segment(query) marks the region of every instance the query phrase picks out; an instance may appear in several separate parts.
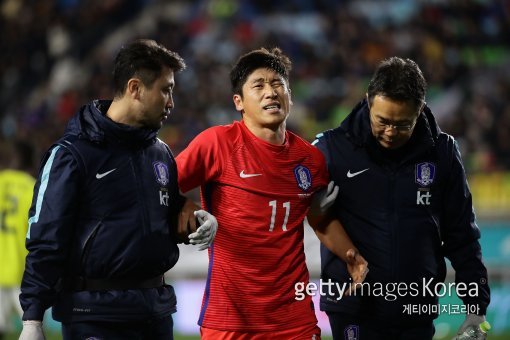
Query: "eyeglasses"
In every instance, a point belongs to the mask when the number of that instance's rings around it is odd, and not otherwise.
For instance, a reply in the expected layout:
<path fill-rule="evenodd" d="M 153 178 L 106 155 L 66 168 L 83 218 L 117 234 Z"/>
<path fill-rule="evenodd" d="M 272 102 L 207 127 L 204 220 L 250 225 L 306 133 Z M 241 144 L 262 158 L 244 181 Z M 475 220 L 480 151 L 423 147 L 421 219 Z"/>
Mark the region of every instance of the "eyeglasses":
<path fill-rule="evenodd" d="M 408 132 L 412 130 L 416 124 L 416 119 L 413 123 L 409 124 L 389 124 L 381 122 L 382 121 L 373 120 L 374 125 L 378 128 L 385 131 L 395 129 L 400 132 Z"/>
<path fill-rule="evenodd" d="M 369 110 L 370 118 L 370 119 L 377 129 L 385 131 L 396 129 L 399 132 L 403 133 L 407 133 L 411 131 L 415 126 L 417 122 L 417 118 L 415 118 L 413 122 L 410 124 L 389 124 L 382 121 L 381 121 L 379 117 L 377 120 L 373 118 L 371 111 L 369 99 L 368 101 L 368 94 L 367 97 L 367 102 Z"/>

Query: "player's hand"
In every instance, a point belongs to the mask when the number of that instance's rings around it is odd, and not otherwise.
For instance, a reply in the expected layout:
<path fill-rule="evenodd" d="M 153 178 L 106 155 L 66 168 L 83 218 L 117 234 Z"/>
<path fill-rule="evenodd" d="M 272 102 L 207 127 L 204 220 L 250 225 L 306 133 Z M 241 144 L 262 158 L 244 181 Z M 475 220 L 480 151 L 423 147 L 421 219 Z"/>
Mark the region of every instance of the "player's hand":
<path fill-rule="evenodd" d="M 193 233 L 189 235 L 189 239 L 191 244 L 202 244 L 197 250 L 205 250 L 211 245 L 214 240 L 218 226 L 218 223 L 215 217 L 211 214 L 204 210 L 198 210 L 194 212 L 194 215 L 200 223 L 200 227 Z"/>
<path fill-rule="evenodd" d="M 457 333 L 457 335 L 459 335 L 463 333 L 467 328 L 473 326 L 477 327 L 486 320 L 485 315 L 469 314 L 467 314 L 465 319 L 463 323 L 460 327 Z"/>
<path fill-rule="evenodd" d="M 360 285 L 365 279 L 369 271 L 368 266 L 368 262 L 363 258 L 359 252 L 353 249 L 349 249 L 346 254 L 346 261 L 347 269 L 352 279 L 352 283 L 349 288 L 349 290 L 344 294 L 349 297 Z"/>
<path fill-rule="evenodd" d="M 324 189 L 317 193 L 317 199 L 320 201 L 318 202 L 321 213 L 325 213 L 334 203 L 338 195 L 339 191 L 339 186 L 335 185 L 334 181 L 330 181 L 326 189 Z"/>
<path fill-rule="evenodd" d="M 188 235 L 192 233 L 196 232 L 197 226 L 197 222 L 194 213 L 195 211 L 201 208 L 191 200 L 187 198 L 179 214 L 178 219 L 178 227 L 177 232 L 178 238 L 182 241 L 188 241 Z"/>
<path fill-rule="evenodd" d="M 34 320 L 25 320 L 27 321 L 23 321 L 23 328 L 19 338 L 19 340 L 45 340 L 45 338 L 42 327 L 42 321 Z"/>

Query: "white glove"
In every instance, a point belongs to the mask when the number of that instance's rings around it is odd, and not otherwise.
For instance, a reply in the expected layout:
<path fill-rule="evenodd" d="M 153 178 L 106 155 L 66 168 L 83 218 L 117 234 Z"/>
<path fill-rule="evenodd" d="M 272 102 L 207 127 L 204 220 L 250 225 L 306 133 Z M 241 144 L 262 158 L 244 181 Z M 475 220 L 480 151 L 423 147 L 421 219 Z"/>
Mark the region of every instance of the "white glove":
<path fill-rule="evenodd" d="M 335 185 L 334 181 L 330 181 L 327 188 L 317 193 L 317 194 L 319 201 L 319 207 L 321 212 L 324 213 L 334 204 L 334 202 L 338 195 L 339 191 L 339 186 Z"/>
<path fill-rule="evenodd" d="M 45 338 L 42 327 L 42 321 L 32 320 L 25 320 L 27 321 L 23 321 L 23 328 L 19 338 L 19 340 L 45 340 Z"/>
<path fill-rule="evenodd" d="M 216 232 L 218 227 L 218 223 L 215 217 L 211 214 L 204 210 L 198 210 L 193 213 L 200 223 L 200 227 L 193 233 L 188 236 L 191 244 L 202 244 L 197 250 L 204 250 L 208 248 L 212 243 L 215 237 Z"/>
<path fill-rule="evenodd" d="M 486 320 L 485 315 L 469 314 L 467 314 L 465 320 L 458 330 L 457 335 L 459 335 L 463 333 L 467 328 L 473 326 L 477 327 L 483 322 Z"/>

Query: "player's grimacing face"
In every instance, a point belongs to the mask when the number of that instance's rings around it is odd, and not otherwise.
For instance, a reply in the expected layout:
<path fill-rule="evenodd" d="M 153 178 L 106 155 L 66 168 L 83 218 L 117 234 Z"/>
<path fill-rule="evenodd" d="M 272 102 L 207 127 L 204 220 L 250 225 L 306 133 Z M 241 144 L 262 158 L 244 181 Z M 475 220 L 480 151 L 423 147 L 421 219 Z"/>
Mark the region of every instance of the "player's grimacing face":
<path fill-rule="evenodd" d="M 262 127 L 270 126 L 275 128 L 284 123 L 289 114 L 291 102 L 290 90 L 287 82 L 283 77 L 273 70 L 265 68 L 260 68 L 253 71 L 248 77 L 242 88 L 242 97 L 238 94 L 234 95 L 234 101 L 237 110 L 243 112 L 243 119 L 249 120 L 259 126 Z"/>
<path fill-rule="evenodd" d="M 159 129 L 170 113 L 170 111 L 174 106 L 172 94 L 175 83 L 173 70 L 167 67 L 164 67 L 159 78 L 158 77 L 150 87 L 143 86 L 143 90 L 141 92 L 140 100 L 142 104 L 139 120 L 140 125 L 146 128 L 155 129 Z"/>

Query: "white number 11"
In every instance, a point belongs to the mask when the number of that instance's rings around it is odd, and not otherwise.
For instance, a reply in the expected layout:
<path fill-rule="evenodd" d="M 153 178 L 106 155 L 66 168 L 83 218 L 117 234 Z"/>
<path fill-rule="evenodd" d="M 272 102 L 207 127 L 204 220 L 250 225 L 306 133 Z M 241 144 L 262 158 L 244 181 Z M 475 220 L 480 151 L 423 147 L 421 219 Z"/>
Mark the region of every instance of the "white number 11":
<path fill-rule="evenodd" d="M 273 200 L 269 202 L 269 206 L 273 207 L 272 208 L 271 222 L 270 223 L 269 231 L 273 231 L 275 222 L 277 207 L 277 200 Z M 286 226 L 288 219 L 290 211 L 290 202 L 285 202 L 281 205 L 287 210 L 285 210 L 285 214 L 284 221 L 282 227 L 282 231 L 287 231 Z"/>

